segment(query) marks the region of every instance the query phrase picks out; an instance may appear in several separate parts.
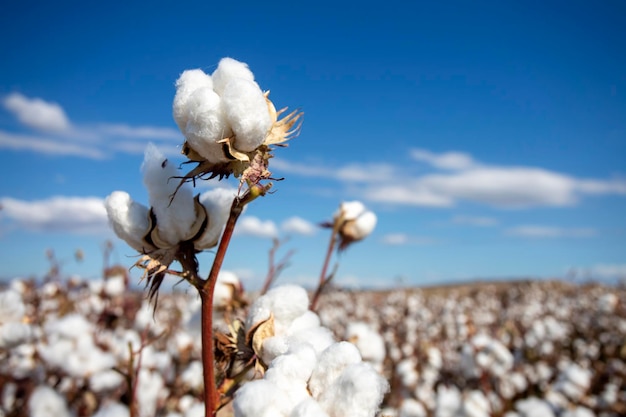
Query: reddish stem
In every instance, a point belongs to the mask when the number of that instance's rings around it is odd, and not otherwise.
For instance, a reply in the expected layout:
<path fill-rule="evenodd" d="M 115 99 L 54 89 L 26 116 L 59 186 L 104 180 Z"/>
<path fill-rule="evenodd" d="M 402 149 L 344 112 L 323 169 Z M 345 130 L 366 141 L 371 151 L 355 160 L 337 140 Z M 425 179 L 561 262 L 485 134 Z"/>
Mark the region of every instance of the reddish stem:
<path fill-rule="evenodd" d="M 205 417 L 215 417 L 220 401 L 219 395 L 217 389 L 215 375 L 214 351 L 213 334 L 213 294 L 218 275 L 220 270 L 236 224 L 237 220 L 241 213 L 245 202 L 239 198 L 235 198 L 231 206 L 230 214 L 217 250 L 211 270 L 207 279 L 199 289 L 201 300 L 201 330 L 203 373 L 204 381 L 205 407 Z"/>
<path fill-rule="evenodd" d="M 336 239 L 338 231 L 336 226 L 333 227 L 324 263 L 320 274 L 320 278 L 318 286 L 311 302 L 310 309 L 311 311 L 315 311 L 318 300 L 324 288 L 328 282 L 327 272 L 329 263 L 336 244 Z"/>

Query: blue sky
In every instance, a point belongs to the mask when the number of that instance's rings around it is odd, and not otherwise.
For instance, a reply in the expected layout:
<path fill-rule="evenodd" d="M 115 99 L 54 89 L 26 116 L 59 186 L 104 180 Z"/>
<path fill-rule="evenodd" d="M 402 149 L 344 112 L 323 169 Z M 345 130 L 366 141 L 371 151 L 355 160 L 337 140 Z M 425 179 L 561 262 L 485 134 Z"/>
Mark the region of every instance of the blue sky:
<path fill-rule="evenodd" d="M 305 114 L 301 135 L 279 151 L 270 168 L 285 180 L 275 184 L 276 193 L 251 204 L 224 264 L 239 273 L 250 287 L 259 286 L 266 269 L 271 235 L 290 237 L 280 252 L 297 251 L 281 279 L 314 286 L 323 260 L 329 232 L 315 228 L 290 229 L 287 220 L 296 217 L 311 225 L 330 219 L 341 201 L 360 200 L 379 215 L 377 228 L 370 238 L 353 246 L 342 257 L 337 280 L 347 285 L 380 286 L 435 283 L 481 278 L 578 276 L 609 279 L 626 274 L 626 85 L 626 5 L 622 2 L 395 2 L 290 2 L 258 3 L 109 2 L 98 4 L 63 2 L 11 2 L 0 15 L 0 205 L 0 277 L 41 276 L 46 270 L 45 250 L 52 247 L 66 272 L 97 278 L 102 266 L 102 245 L 111 238 L 116 246 L 111 261 L 131 266 L 134 252 L 108 230 L 100 201 L 114 190 L 127 190 L 139 202 L 148 203 L 139 170 L 146 142 L 154 142 L 174 159 L 182 140 L 171 115 L 175 80 L 184 69 L 201 68 L 210 74 L 221 57 L 229 56 L 248 63 L 262 89 L 269 90 L 277 107 L 301 108 Z M 86 252 L 83 263 L 72 260 L 77 247 Z M 202 270 L 210 269 L 211 254 L 201 255 Z"/>

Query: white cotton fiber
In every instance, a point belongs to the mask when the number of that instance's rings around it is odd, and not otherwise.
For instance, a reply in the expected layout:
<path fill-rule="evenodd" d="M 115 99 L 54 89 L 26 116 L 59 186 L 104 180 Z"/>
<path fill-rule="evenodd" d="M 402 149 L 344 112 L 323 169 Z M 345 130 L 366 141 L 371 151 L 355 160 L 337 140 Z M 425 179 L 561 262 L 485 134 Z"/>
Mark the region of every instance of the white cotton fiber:
<path fill-rule="evenodd" d="M 4 323 L 15 322 L 21 321 L 25 313 L 26 309 L 21 296 L 17 291 L 10 290 L 0 292 L 0 325 Z"/>
<path fill-rule="evenodd" d="M 287 330 L 288 334 L 294 334 L 300 331 L 311 329 L 315 328 L 320 327 L 321 323 L 318 315 L 312 311 L 308 310 L 303 314 L 292 321 Z"/>
<path fill-rule="evenodd" d="M 248 67 L 248 65 L 244 63 L 228 57 L 226 57 L 221 59 L 216 70 L 213 73 L 211 77 L 213 81 L 213 89 L 221 96 L 226 86 L 231 80 L 239 78 L 252 82 L 254 82 L 254 76 Z"/>
<path fill-rule="evenodd" d="M 317 354 L 320 354 L 335 342 L 334 336 L 330 329 L 320 326 L 319 327 L 315 327 L 304 329 L 289 335 L 289 343 L 292 344 L 307 343 L 314 349 Z"/>
<path fill-rule="evenodd" d="M 149 224 L 148 215 L 148 208 L 132 200 L 129 194 L 123 191 L 115 191 L 104 200 L 104 206 L 107 212 L 108 217 L 113 230 L 117 236 L 138 252 L 143 252 L 149 248 L 142 238 L 148 233 Z"/>
<path fill-rule="evenodd" d="M 33 330 L 29 324 L 18 322 L 8 322 L 10 323 L 0 324 L 0 348 L 5 349 L 10 349 L 28 341 L 32 338 Z"/>
<path fill-rule="evenodd" d="M 348 342 L 339 342 L 333 344 L 323 351 L 318 359 L 318 363 L 311 376 L 309 383 L 309 389 L 314 398 L 318 398 L 326 389 L 336 381 L 339 376 L 347 366 L 361 362 L 361 357 L 357 347 Z"/>
<path fill-rule="evenodd" d="M 389 390 L 389 385 L 385 379 L 379 374 L 368 364 L 360 362 L 348 366 L 345 369 L 331 386 L 326 387 L 318 399 L 323 409 L 332 417 L 348 416 L 355 417 L 374 417 L 383 398 L 385 393 Z"/>
<path fill-rule="evenodd" d="M 249 382 L 245 384 L 236 392 L 233 404 L 235 417 L 287 417 L 287 415 L 280 411 L 282 407 L 280 403 L 282 400 L 278 394 L 278 387 L 273 383 L 263 379 Z"/>
<path fill-rule="evenodd" d="M 364 322 L 353 322 L 348 325 L 346 332 L 346 339 L 354 343 L 359 350 L 364 361 L 367 361 L 373 364 L 382 364 L 385 358 L 386 351 L 384 341 L 381 335 Z"/>
<path fill-rule="evenodd" d="M 213 89 L 213 83 L 211 77 L 203 72 L 201 69 L 193 69 L 191 70 L 187 70 L 182 73 L 176 82 L 176 94 L 173 103 L 173 116 L 180 130 L 184 132 L 187 125 L 189 110 L 188 100 L 195 91 L 202 88 Z"/>
<path fill-rule="evenodd" d="M 328 415 L 322 408 L 318 402 L 311 398 L 308 398 L 303 401 L 294 408 L 289 416 L 290 417 L 329 417 Z"/>
<path fill-rule="evenodd" d="M 230 81 L 226 86 L 221 96 L 222 100 L 222 106 L 226 119 L 230 125 L 236 138 L 235 144 L 235 148 L 240 151 L 249 152 L 254 151 L 257 147 L 263 143 L 272 123 L 268 109 L 267 103 L 262 91 L 256 83 L 241 78 L 237 78 Z"/>
<path fill-rule="evenodd" d="M 270 367 L 266 372 L 263 379 L 274 384 L 275 384 L 278 390 L 276 397 L 280 396 L 280 400 L 277 404 L 284 415 L 289 415 L 294 407 L 299 403 L 310 397 L 307 388 L 306 381 L 296 376 L 289 370 L 287 366 L 283 366 L 279 369 Z M 298 366 L 296 361 L 290 361 L 294 365 Z"/>
<path fill-rule="evenodd" d="M 65 399 L 58 393 L 48 386 L 39 385 L 32 393 L 28 401 L 29 417 L 48 417 L 52 416 L 59 417 L 69 417 L 70 415 Z"/>
<path fill-rule="evenodd" d="M 187 124 L 181 129 L 184 133 L 190 146 L 203 157 L 212 162 L 227 162 L 228 160 L 223 150 L 223 144 L 218 143 L 221 139 L 232 136 L 232 130 L 226 119 L 222 106 L 222 99 L 211 88 L 205 87 L 197 90 L 189 97 L 187 105 Z"/>
<path fill-rule="evenodd" d="M 196 218 L 193 195 L 191 189 L 185 185 L 176 190 L 180 180 L 172 177 L 181 176 L 174 165 L 168 162 L 164 156 L 151 142 L 146 148 L 142 170 L 144 177 L 144 184 L 148 191 L 150 203 L 157 218 L 157 227 L 160 238 L 172 246 L 190 237 L 189 235 L 190 229 Z"/>
<path fill-rule="evenodd" d="M 246 324 L 246 328 L 251 328 L 264 315 L 266 320 L 268 310 L 274 316 L 275 330 L 277 335 L 284 333 L 286 329 L 290 326 L 291 322 L 308 311 L 308 306 L 309 302 L 307 293 L 303 288 L 295 285 L 283 285 L 272 289 L 255 301 L 251 307 Z"/>
<path fill-rule="evenodd" d="M 365 212 L 365 206 L 359 201 L 350 201 L 348 202 L 342 202 L 340 205 L 339 210 L 335 213 L 334 217 L 335 219 L 343 215 L 344 220 L 354 220 L 364 212 Z"/>
<path fill-rule="evenodd" d="M 213 308 L 224 308 L 230 305 L 235 293 L 241 286 L 239 279 L 236 274 L 230 271 L 223 270 L 218 273 L 217 281 L 215 285 L 213 299 Z"/>
<path fill-rule="evenodd" d="M 217 244 L 230 213 L 230 209 L 236 194 L 235 190 L 223 188 L 216 188 L 205 192 L 200 195 L 200 202 L 207 211 L 208 219 L 207 227 L 202 235 L 194 244 L 196 249 L 200 250 L 213 247 Z"/>
<path fill-rule="evenodd" d="M 109 403 L 102 405 L 99 410 L 92 416 L 94 417 L 128 417 L 130 414 L 128 407 L 122 404 L 117 402 Z"/>
<path fill-rule="evenodd" d="M 405 398 L 402 403 L 400 408 L 398 417 L 427 417 L 427 413 L 425 407 L 421 403 L 414 399 L 410 398 Z"/>
<path fill-rule="evenodd" d="M 89 377 L 89 387 L 96 393 L 100 393 L 114 390 L 121 386 L 125 381 L 121 374 L 111 369 L 107 369 L 99 372 L 95 373 Z"/>

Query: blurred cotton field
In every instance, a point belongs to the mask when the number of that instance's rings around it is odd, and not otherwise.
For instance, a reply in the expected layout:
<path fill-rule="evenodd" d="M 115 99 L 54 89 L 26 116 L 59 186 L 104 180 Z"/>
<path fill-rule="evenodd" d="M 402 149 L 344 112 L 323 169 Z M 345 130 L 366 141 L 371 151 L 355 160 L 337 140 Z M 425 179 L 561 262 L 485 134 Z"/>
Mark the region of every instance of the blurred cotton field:
<path fill-rule="evenodd" d="M 407 417 L 500 416 L 618 416 L 626 414 L 626 290 L 625 286 L 575 285 L 556 282 L 523 282 L 475 284 L 447 287 L 369 292 L 356 292 L 330 288 L 321 298 L 316 313 L 308 310 L 308 294 L 298 286 L 277 286 L 262 297 L 243 293 L 236 275 L 224 270 L 217 287 L 214 316 L 221 331 L 236 316 L 249 326 L 273 317 L 274 334 L 262 339 L 261 359 L 269 366 L 264 376 L 248 374 L 257 380 L 243 384 L 233 403 L 219 411 L 219 416 L 347 416 L 370 415 Z M 140 416 L 203 416 L 199 329 L 197 323 L 200 301 L 193 292 L 161 293 L 156 311 L 141 292 L 128 291 L 124 270 L 98 281 L 83 281 L 77 278 L 41 284 L 15 279 L 0 291 L 0 416 L 130 416 L 130 404 L 134 401 Z M 377 411 L 378 401 L 384 396 L 381 410 Z M 242 309 L 246 299 L 253 303 Z"/>

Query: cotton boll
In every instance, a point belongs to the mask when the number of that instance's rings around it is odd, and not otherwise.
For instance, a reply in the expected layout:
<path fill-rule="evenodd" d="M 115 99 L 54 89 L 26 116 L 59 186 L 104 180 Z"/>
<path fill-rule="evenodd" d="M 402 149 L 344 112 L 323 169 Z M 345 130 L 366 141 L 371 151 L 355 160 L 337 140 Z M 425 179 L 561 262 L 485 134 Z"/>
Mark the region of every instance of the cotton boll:
<path fill-rule="evenodd" d="M 167 393 L 163 379 L 159 373 L 150 371 L 142 367 L 139 372 L 138 379 L 137 396 L 136 400 L 140 411 L 140 417 L 151 417 L 156 415 L 156 411 L 159 400 L 165 398 Z"/>
<path fill-rule="evenodd" d="M 339 342 L 330 346 L 322 352 L 318 360 L 317 366 L 314 370 L 309 381 L 309 389 L 314 398 L 318 398 L 340 375 L 347 366 L 359 363 L 361 362 L 361 357 L 357 347 L 348 342 Z"/>
<path fill-rule="evenodd" d="M 17 291 L 10 290 L 0 292 L 0 325 L 4 323 L 15 322 L 21 321 L 25 313 L 26 309 L 21 296 Z"/>
<path fill-rule="evenodd" d="M 462 412 L 465 417 L 490 417 L 490 405 L 488 400 L 482 392 L 474 390 L 468 393 L 463 400 L 462 405 Z"/>
<path fill-rule="evenodd" d="M 182 129 L 189 144 L 195 151 L 211 163 L 225 162 L 229 161 L 223 150 L 223 144 L 217 143 L 224 138 L 232 136 L 232 130 L 224 112 L 222 104 L 222 99 L 209 87 L 197 89 L 188 99 L 187 122 L 186 126 Z"/>
<path fill-rule="evenodd" d="M 427 412 L 423 405 L 419 402 L 411 398 L 407 398 L 403 400 L 399 413 L 398 417 L 427 417 Z"/>
<path fill-rule="evenodd" d="M 223 270 L 219 272 L 216 284 L 215 283 L 214 294 L 213 308 L 225 308 L 230 306 L 236 291 L 240 291 L 241 287 L 241 284 L 237 275 L 230 271 Z"/>
<path fill-rule="evenodd" d="M 237 78 L 228 82 L 221 96 L 222 100 L 222 106 L 226 119 L 230 125 L 234 134 L 235 138 L 234 146 L 237 150 L 245 152 L 252 152 L 263 143 L 272 124 L 267 102 L 263 93 L 255 82 L 246 80 L 241 78 Z"/>
<path fill-rule="evenodd" d="M 380 368 L 382 367 L 382 362 L 384 361 L 386 352 L 384 341 L 380 335 L 367 324 L 363 322 L 353 322 L 348 325 L 346 332 L 346 339 L 355 344 L 359 350 L 363 360 L 372 363 L 375 367 Z"/>
<path fill-rule="evenodd" d="M 323 327 L 314 327 L 299 331 L 289 336 L 289 344 L 305 343 L 309 344 L 314 349 L 317 354 L 320 354 L 335 342 L 334 336 L 330 329 Z"/>
<path fill-rule="evenodd" d="M 519 413 L 520 416 L 525 417 L 534 417 L 538 416 L 545 417 L 555 417 L 554 413 L 548 403 L 536 397 L 531 397 L 518 401 L 515 403 L 515 407 Z"/>
<path fill-rule="evenodd" d="M 16 322 L 10 322 L 5 324 L 0 325 L 0 348 L 9 349 L 17 346 L 30 340 L 32 337 L 33 332 L 31 326 L 27 324 Z"/>
<path fill-rule="evenodd" d="M 359 417 L 374 417 L 385 394 L 389 389 L 388 383 L 368 364 L 361 362 L 347 366 L 344 370 L 331 386 L 326 387 L 318 399 L 322 407 L 332 417 L 340 417 L 344 416 Z"/>
<path fill-rule="evenodd" d="M 120 403 L 114 402 L 116 403 L 108 403 L 101 406 L 99 410 L 92 417 L 126 417 L 130 416 L 130 412 L 127 406 Z"/>
<path fill-rule="evenodd" d="M 268 318 L 270 313 L 274 316 L 275 324 L 275 331 L 277 335 L 284 333 L 294 319 L 302 315 L 307 311 L 309 302 L 307 293 L 303 288 L 295 285 L 283 285 L 272 289 L 255 301 L 251 307 L 245 326 L 249 329 L 260 321 Z"/>
<path fill-rule="evenodd" d="M 184 417 L 205 417 L 205 407 L 203 403 L 199 403 L 192 406 L 185 412 Z"/>
<path fill-rule="evenodd" d="M 264 380 L 273 383 L 277 388 L 276 397 L 280 399 L 277 404 L 284 415 L 289 415 L 296 405 L 310 397 L 307 388 L 306 380 L 301 379 L 297 369 L 289 369 L 288 363 L 278 364 L 278 367 L 271 367 L 265 372 Z M 284 355 L 276 359 L 291 356 L 287 361 L 292 365 L 297 367 L 300 362 L 290 355 Z"/>
<path fill-rule="evenodd" d="M 188 387 L 193 389 L 200 390 L 204 386 L 203 377 L 203 369 L 202 362 L 196 360 L 190 363 L 185 370 L 181 373 L 180 377 L 182 382 Z"/>
<path fill-rule="evenodd" d="M 110 222 L 116 235 L 137 251 L 141 253 L 145 252 L 149 248 L 143 237 L 149 232 L 149 210 L 143 205 L 132 200 L 128 193 L 121 191 L 115 191 L 105 199 L 105 207 Z"/>
<path fill-rule="evenodd" d="M 351 201 L 347 202 L 342 202 L 338 211 L 335 213 L 334 218 L 336 219 L 340 217 L 347 221 L 355 219 L 365 212 L 365 206 L 359 201 Z"/>
<path fill-rule="evenodd" d="M 43 385 L 39 385 L 32 393 L 28 401 L 29 417 L 48 417 L 52 416 L 59 417 L 70 417 L 67 404 L 64 398 L 50 387 Z"/>
<path fill-rule="evenodd" d="M 206 210 L 208 218 L 208 224 L 203 234 L 194 242 L 195 248 L 199 250 L 213 247 L 217 244 L 230 213 L 230 209 L 236 194 L 235 190 L 220 188 L 216 188 L 200 194 L 200 202 Z"/>
<path fill-rule="evenodd" d="M 227 85 L 231 80 L 239 78 L 252 82 L 254 81 L 254 76 L 247 64 L 228 57 L 226 57 L 221 59 L 211 77 L 213 81 L 213 88 L 217 94 L 222 95 Z"/>
<path fill-rule="evenodd" d="M 300 331 L 320 327 L 321 323 L 320 322 L 319 316 L 315 313 L 309 310 L 303 314 L 292 321 L 287 330 L 288 334 L 294 334 Z"/>
<path fill-rule="evenodd" d="M 435 417 L 456 417 L 461 407 L 461 394 L 456 386 L 447 387 L 441 384 L 437 389 L 436 405 L 435 410 Z"/>
<path fill-rule="evenodd" d="M 182 73 L 176 82 L 176 93 L 173 104 L 173 116 L 180 130 L 185 133 L 189 112 L 189 108 L 188 101 L 191 95 L 197 90 L 203 88 L 213 89 L 213 82 L 210 76 L 206 74 L 200 69 L 194 69 L 190 70 L 187 70 Z"/>
<path fill-rule="evenodd" d="M 281 411 L 281 403 L 282 399 L 277 395 L 278 387 L 273 383 L 263 379 L 249 382 L 245 384 L 236 392 L 233 403 L 235 417 L 287 417 L 288 415 Z"/>
<path fill-rule="evenodd" d="M 122 275 L 112 276 L 107 278 L 104 284 L 104 293 L 110 297 L 115 297 L 123 295 L 126 290 L 126 278 Z"/>
<path fill-rule="evenodd" d="M 142 169 L 144 177 L 144 184 L 148 191 L 150 203 L 157 220 L 157 226 L 159 237 L 169 245 L 173 246 L 184 240 L 188 239 L 191 227 L 196 219 L 194 200 L 191 189 L 184 185 L 175 191 L 180 181 L 171 177 L 180 176 L 173 164 L 168 164 L 163 154 L 152 144 L 148 144 L 145 153 Z"/>
<path fill-rule="evenodd" d="M 348 236 L 354 240 L 360 240 L 366 237 L 371 234 L 375 227 L 377 223 L 377 217 L 372 211 L 367 211 L 361 215 L 353 222 L 346 223 L 346 224 L 342 230 L 344 235 Z"/>
<path fill-rule="evenodd" d="M 93 374 L 89 378 L 89 387 L 96 393 L 100 393 L 114 390 L 121 386 L 124 380 L 121 374 L 115 371 L 109 369 L 107 370 L 103 370 Z"/>
<path fill-rule="evenodd" d="M 329 417 L 328 415 L 322 408 L 318 402 L 311 398 L 307 398 L 296 406 L 292 411 L 289 417 Z"/>

